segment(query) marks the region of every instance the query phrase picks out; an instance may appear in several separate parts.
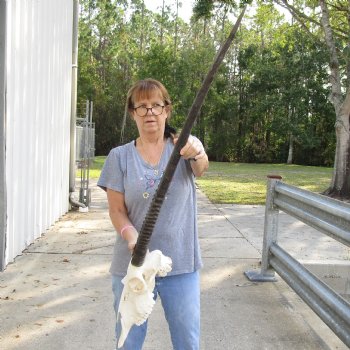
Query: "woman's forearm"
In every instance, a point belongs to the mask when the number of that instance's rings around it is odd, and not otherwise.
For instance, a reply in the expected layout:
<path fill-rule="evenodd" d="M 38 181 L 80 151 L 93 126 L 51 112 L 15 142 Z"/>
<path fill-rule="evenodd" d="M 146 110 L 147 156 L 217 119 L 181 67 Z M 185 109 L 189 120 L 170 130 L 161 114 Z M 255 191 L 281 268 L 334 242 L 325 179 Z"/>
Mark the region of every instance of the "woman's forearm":
<path fill-rule="evenodd" d="M 194 158 L 194 159 L 190 161 L 191 167 L 193 172 L 196 177 L 198 177 L 202 176 L 207 169 L 208 169 L 209 165 L 208 157 L 203 148 L 203 154 L 199 154 L 198 157 L 199 158 Z"/>
<path fill-rule="evenodd" d="M 115 229 L 121 236 L 124 239 L 128 242 L 129 249 L 132 250 L 137 240 L 138 233 L 130 219 L 127 214 L 127 210 L 125 206 L 124 194 L 108 189 L 107 191 L 107 195 L 109 206 L 109 215 L 112 223 Z"/>

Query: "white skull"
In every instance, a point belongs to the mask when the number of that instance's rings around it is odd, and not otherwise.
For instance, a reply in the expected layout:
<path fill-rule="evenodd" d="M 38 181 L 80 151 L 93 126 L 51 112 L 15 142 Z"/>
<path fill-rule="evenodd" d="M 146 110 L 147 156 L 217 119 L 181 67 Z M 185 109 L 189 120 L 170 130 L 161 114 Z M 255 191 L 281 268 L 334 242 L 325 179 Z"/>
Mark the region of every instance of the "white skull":
<path fill-rule="evenodd" d="M 130 330 L 133 325 L 140 325 L 145 322 L 151 313 L 154 305 L 155 304 L 153 291 L 155 286 L 155 277 L 158 276 L 164 277 L 167 273 L 171 271 L 172 266 L 172 262 L 171 258 L 164 256 L 161 251 L 155 250 L 151 252 L 147 252 L 143 265 L 139 267 L 136 267 L 129 263 L 127 274 L 123 279 L 122 282 L 124 286 L 118 310 L 118 318 L 120 315 L 122 329 L 119 341 L 118 342 L 118 348 L 122 347 Z"/>

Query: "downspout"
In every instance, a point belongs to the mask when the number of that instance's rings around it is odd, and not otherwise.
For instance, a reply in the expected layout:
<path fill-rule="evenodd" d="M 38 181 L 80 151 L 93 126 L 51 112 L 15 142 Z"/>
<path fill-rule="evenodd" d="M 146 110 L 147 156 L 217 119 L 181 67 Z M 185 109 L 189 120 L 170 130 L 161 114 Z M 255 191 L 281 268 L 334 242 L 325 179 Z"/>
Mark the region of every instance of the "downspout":
<path fill-rule="evenodd" d="M 6 29 L 7 7 L 7 0 L 0 0 L 0 272 L 5 269 L 6 240 L 7 226 L 7 205 L 6 182 Z"/>
<path fill-rule="evenodd" d="M 76 170 L 75 163 L 76 141 L 76 120 L 77 98 L 77 88 L 78 66 L 78 34 L 79 12 L 79 0 L 73 0 L 73 20 L 72 43 L 72 76 L 71 109 L 70 132 L 70 147 L 69 188 L 69 202 L 73 207 L 86 208 L 86 205 L 74 199 L 73 195 L 75 191 L 75 182 Z"/>

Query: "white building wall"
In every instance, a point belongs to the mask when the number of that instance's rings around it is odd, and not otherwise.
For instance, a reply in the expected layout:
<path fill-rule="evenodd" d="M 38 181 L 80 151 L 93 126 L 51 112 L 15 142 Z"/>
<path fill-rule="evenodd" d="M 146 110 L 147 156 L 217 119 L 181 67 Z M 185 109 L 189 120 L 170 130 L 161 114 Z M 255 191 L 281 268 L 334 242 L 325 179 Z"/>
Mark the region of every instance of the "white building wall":
<path fill-rule="evenodd" d="M 69 165 L 70 131 L 72 36 L 73 0 L 7 0 L 7 23 L 6 84 L 7 90 L 6 101 L 6 166 L 7 214 L 6 249 L 5 264 L 9 263 L 31 243 L 40 236 L 62 215 L 68 211 L 69 200 Z"/>

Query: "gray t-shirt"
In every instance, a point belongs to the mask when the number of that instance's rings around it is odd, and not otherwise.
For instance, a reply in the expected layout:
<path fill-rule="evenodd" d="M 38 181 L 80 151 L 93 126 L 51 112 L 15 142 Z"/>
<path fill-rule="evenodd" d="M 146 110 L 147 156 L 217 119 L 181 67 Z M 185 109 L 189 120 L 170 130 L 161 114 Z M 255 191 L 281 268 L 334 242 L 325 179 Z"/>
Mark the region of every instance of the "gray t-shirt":
<path fill-rule="evenodd" d="M 171 257 L 173 263 L 172 270 L 168 275 L 173 275 L 192 272 L 202 267 L 202 263 L 200 255 L 197 228 L 197 209 L 194 176 L 189 162 L 181 158 L 175 172 L 159 214 L 149 245 L 150 252 L 158 248 L 165 255 Z M 136 149 L 134 141 L 111 150 L 106 160 L 97 185 L 104 189 L 108 188 L 123 193 L 129 218 L 139 232 L 153 196 L 173 150 L 174 146 L 172 140 L 168 139 L 159 163 L 157 167 L 153 167 L 143 160 Z M 131 257 L 127 247 L 127 243 L 118 233 L 114 249 L 114 253 L 110 271 L 113 275 L 125 276 Z"/>

